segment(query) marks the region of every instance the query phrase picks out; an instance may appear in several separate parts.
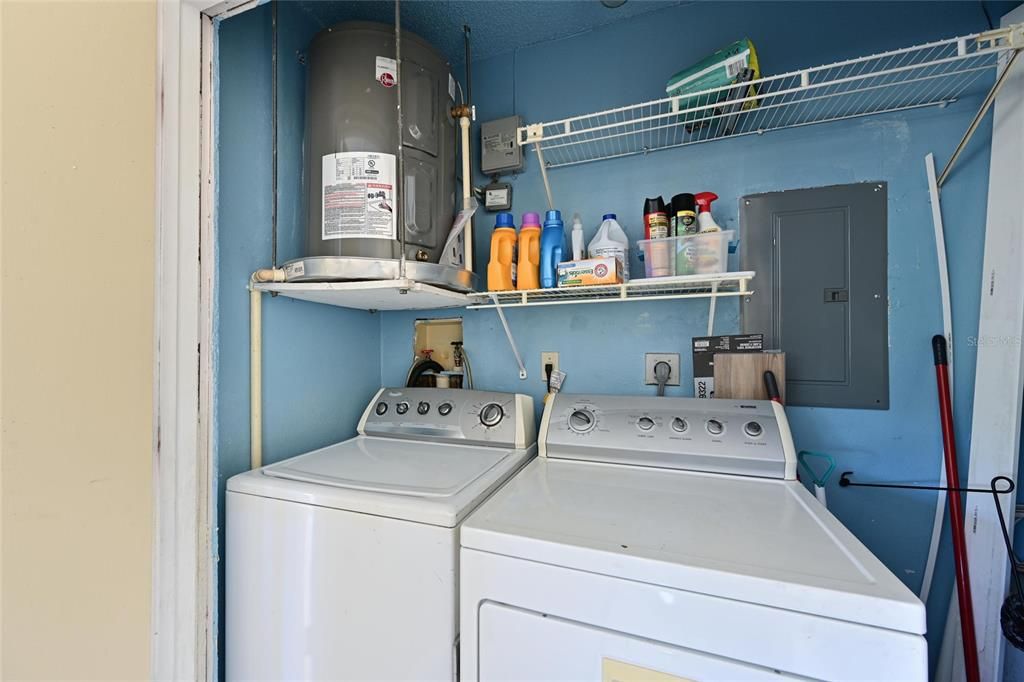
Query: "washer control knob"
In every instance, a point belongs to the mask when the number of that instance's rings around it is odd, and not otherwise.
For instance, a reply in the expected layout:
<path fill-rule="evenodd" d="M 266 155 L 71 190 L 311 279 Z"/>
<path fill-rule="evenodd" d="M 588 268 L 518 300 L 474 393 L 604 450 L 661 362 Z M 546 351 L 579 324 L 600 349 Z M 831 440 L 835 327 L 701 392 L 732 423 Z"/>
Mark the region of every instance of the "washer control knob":
<path fill-rule="evenodd" d="M 677 432 L 682 433 L 688 430 L 688 425 L 685 419 L 680 417 L 677 417 L 672 420 L 672 429 Z"/>
<path fill-rule="evenodd" d="M 749 436 L 753 438 L 761 436 L 763 432 L 763 428 L 758 422 L 754 421 L 749 421 L 744 426 L 744 432 Z"/>
<path fill-rule="evenodd" d="M 637 424 L 638 428 L 643 431 L 649 431 L 655 427 L 655 421 L 651 417 L 647 416 L 643 416 L 638 419 Z"/>
<path fill-rule="evenodd" d="M 446 416 L 448 415 L 453 411 L 453 404 L 449 402 L 445 402 L 438 406 L 438 411 L 441 416 Z"/>
<path fill-rule="evenodd" d="M 706 423 L 706 428 L 709 434 L 713 436 L 721 435 L 724 431 L 724 426 L 722 422 L 716 419 L 709 419 Z"/>
<path fill-rule="evenodd" d="M 418 403 L 417 410 L 418 414 L 422 415 L 426 415 L 429 411 L 429 403 L 425 401 L 421 401 Z"/>
<path fill-rule="evenodd" d="M 388 406 L 386 402 L 381 401 L 376 404 L 374 412 L 375 410 L 376 415 L 381 416 L 385 414 L 388 410 Z"/>
<path fill-rule="evenodd" d="M 489 428 L 496 426 L 501 422 L 504 416 L 504 412 L 502 406 L 497 403 L 488 403 L 481 408 L 479 414 L 479 418 L 482 425 Z"/>
<path fill-rule="evenodd" d="M 570 415 L 568 420 L 570 429 L 578 433 L 585 433 L 592 429 L 596 422 L 593 413 L 585 409 L 576 409 Z"/>
<path fill-rule="evenodd" d="M 403 415 L 407 413 L 409 409 L 409 403 L 404 401 L 398 403 L 395 408 L 397 413 L 400 415 Z"/>

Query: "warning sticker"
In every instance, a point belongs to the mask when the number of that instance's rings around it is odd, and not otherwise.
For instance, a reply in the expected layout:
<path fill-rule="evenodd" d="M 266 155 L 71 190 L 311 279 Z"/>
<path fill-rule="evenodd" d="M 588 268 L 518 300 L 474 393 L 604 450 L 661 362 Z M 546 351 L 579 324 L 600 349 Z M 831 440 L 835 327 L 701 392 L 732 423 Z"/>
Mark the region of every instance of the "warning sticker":
<path fill-rule="evenodd" d="M 376 64 L 375 79 L 383 86 L 389 88 L 394 86 L 397 82 L 397 63 L 395 59 L 381 56 L 376 56 Z"/>
<path fill-rule="evenodd" d="M 322 156 L 322 239 L 365 238 L 394 239 L 396 234 L 394 211 L 395 155 L 383 153 L 346 152 Z"/>

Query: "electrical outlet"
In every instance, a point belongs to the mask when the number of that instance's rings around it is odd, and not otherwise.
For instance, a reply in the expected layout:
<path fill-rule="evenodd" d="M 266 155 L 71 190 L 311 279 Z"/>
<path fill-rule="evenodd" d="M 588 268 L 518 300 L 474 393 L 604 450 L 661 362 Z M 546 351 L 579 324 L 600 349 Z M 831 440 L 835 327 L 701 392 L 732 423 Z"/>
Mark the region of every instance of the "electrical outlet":
<path fill-rule="evenodd" d="M 541 379 L 545 384 L 547 381 L 547 372 L 546 368 L 548 364 L 552 364 L 552 372 L 559 369 L 559 352 L 541 352 L 541 370 L 540 375 Z"/>
<path fill-rule="evenodd" d="M 655 373 L 654 369 L 656 364 L 663 361 L 668 363 L 671 369 L 669 377 L 666 385 L 675 386 L 680 386 L 680 356 L 676 353 L 645 353 L 645 385 L 657 385 L 658 381 L 655 377 Z"/>

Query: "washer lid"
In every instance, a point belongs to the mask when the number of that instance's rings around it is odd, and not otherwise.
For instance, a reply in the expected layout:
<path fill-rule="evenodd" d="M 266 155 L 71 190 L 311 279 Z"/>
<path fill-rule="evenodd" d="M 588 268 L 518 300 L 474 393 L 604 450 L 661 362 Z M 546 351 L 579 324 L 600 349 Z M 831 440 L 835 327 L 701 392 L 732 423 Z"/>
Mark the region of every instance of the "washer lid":
<path fill-rule="evenodd" d="M 519 467 L 535 451 L 496 447 L 471 446 L 363 436 L 358 437 L 233 477 L 228 482 L 228 490 L 326 507 L 453 527 L 482 499 Z"/>
<path fill-rule="evenodd" d="M 807 491 L 795 481 L 545 459 L 537 458 L 462 524 L 461 546 L 637 581 L 917 634 L 925 633 L 925 609 L 921 601 Z"/>
<path fill-rule="evenodd" d="M 510 454 L 506 448 L 456 447 L 446 444 L 363 437 L 354 439 L 265 467 L 263 473 L 268 476 L 335 487 L 418 496 L 443 497 L 453 495 Z"/>

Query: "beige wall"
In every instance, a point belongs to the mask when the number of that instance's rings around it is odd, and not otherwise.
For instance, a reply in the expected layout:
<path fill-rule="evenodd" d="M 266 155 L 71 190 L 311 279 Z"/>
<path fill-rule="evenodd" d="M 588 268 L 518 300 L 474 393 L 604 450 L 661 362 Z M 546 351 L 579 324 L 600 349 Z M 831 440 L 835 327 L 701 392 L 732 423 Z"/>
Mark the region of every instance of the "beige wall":
<path fill-rule="evenodd" d="M 0 439 L 0 489 L 2 493 L 2 679 L 141 679 L 149 673 L 151 586 L 153 323 L 156 15 L 154 2 L 64 2 L 0 0 L 2 75 L 2 198 L 0 242 L 0 404 L 3 430 Z"/>

